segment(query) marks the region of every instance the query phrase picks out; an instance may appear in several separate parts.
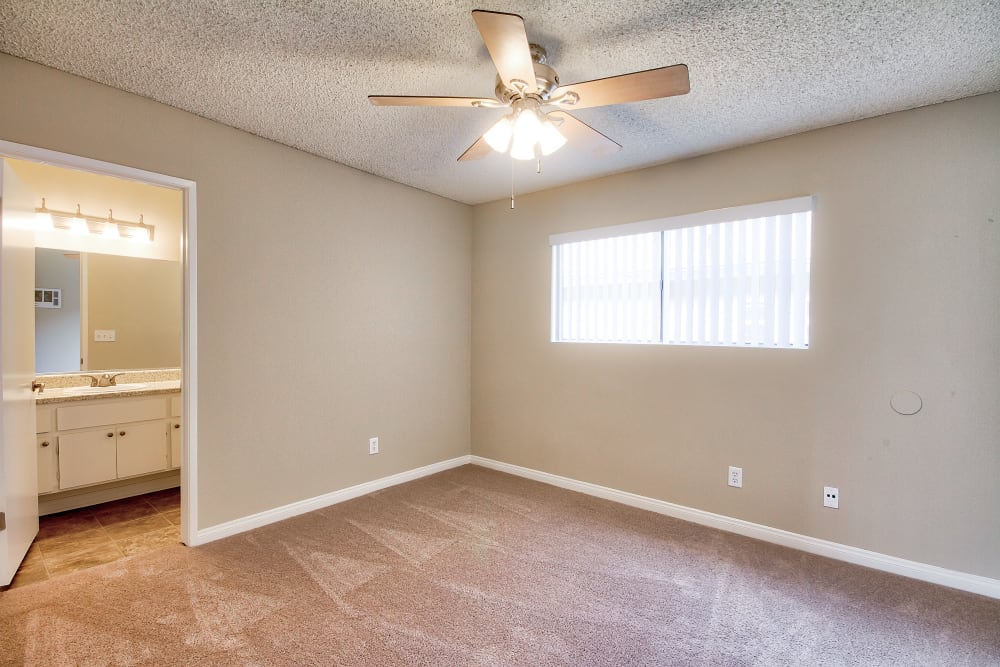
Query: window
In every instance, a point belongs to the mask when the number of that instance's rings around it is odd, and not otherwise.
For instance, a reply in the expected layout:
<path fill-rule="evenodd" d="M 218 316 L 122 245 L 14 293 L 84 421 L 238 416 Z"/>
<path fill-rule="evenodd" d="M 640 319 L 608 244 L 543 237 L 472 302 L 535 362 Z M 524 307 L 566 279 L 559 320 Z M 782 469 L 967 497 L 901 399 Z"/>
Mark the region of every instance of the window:
<path fill-rule="evenodd" d="M 810 258 L 812 197 L 804 197 L 670 218 L 551 236 L 553 257 L 552 340 L 559 342 L 608 342 L 808 348 Z"/>

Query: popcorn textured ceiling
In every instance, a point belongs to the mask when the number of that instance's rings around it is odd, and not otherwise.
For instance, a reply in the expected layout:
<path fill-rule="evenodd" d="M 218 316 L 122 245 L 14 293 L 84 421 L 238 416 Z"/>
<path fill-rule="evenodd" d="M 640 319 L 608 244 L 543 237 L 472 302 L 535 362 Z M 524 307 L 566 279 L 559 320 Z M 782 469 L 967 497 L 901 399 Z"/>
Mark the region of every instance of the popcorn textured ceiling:
<path fill-rule="evenodd" d="M 1000 0 L 631 0 L 504 1 L 493 4 L 458 0 L 194 0 L 186 3 L 153 0 L 0 0 L 0 51 L 135 93 L 379 176 L 470 204 L 505 198 L 511 187 L 511 159 L 496 153 L 476 162 L 458 163 L 455 159 L 504 113 L 500 110 L 450 108 L 373 108 L 367 94 L 492 96 L 496 73 L 469 12 L 475 8 L 522 14 L 530 40 L 545 47 L 564 84 L 680 63 L 690 67 L 691 92 L 685 96 L 576 111 L 575 115 L 624 146 L 619 154 L 595 159 L 568 146 L 544 160 L 538 176 L 533 162 L 514 164 L 517 191 L 526 193 L 814 129 L 1000 89 Z"/>

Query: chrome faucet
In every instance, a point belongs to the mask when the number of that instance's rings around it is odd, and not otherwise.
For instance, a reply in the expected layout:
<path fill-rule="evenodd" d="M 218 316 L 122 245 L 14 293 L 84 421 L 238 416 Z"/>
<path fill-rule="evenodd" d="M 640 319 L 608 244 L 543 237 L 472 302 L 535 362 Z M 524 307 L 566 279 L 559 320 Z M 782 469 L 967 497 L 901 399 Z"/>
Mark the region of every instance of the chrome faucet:
<path fill-rule="evenodd" d="M 105 373 L 99 376 L 89 375 L 83 375 L 91 379 L 91 387 L 102 387 L 115 386 L 117 377 L 124 373 L 117 373 L 113 374 Z"/>

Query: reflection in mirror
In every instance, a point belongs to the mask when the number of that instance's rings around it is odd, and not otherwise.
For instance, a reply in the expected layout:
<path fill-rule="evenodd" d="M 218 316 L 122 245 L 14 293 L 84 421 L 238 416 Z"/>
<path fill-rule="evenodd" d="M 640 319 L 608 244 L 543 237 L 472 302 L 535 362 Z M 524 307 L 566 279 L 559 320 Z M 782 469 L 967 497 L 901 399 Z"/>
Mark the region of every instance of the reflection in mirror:
<path fill-rule="evenodd" d="M 39 290 L 59 289 L 61 298 L 59 304 L 45 303 L 36 298 L 35 309 L 35 373 L 48 373 L 74 371 L 80 370 L 81 359 L 80 308 L 80 254 L 39 248 L 35 252 L 35 279 L 36 297 Z"/>
<path fill-rule="evenodd" d="M 36 288 L 61 289 L 59 308 L 43 302 L 35 310 L 36 374 L 180 367 L 181 353 L 182 271 L 181 262 L 36 248 Z"/>

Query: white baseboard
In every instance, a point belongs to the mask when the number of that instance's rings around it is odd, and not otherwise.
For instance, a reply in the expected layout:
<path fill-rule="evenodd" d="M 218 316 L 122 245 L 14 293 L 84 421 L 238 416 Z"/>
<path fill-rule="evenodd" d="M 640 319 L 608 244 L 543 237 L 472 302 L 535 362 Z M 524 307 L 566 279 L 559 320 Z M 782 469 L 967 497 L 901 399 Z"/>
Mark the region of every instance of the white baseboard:
<path fill-rule="evenodd" d="M 465 455 L 382 478 L 290 504 L 195 531 L 195 538 L 189 546 L 196 546 L 237 534 L 352 499 L 383 489 L 470 463 L 470 456 Z"/>
<path fill-rule="evenodd" d="M 478 456 L 467 455 L 432 464 L 304 500 L 196 531 L 193 547 L 365 495 L 383 489 L 470 463 L 698 524 L 811 553 L 911 578 L 1000 599 L 1000 580 L 961 572 L 870 551 L 709 512 Z"/>
<path fill-rule="evenodd" d="M 733 518 L 548 473 L 473 455 L 469 458 L 471 463 L 559 487 L 665 515 L 814 554 L 911 578 L 1000 599 L 1000 580 L 947 569 L 866 550 Z"/>
<path fill-rule="evenodd" d="M 38 507 L 40 516 L 71 510 L 180 486 L 180 473 L 177 469 L 126 481 L 117 481 L 103 485 L 39 495 Z"/>

